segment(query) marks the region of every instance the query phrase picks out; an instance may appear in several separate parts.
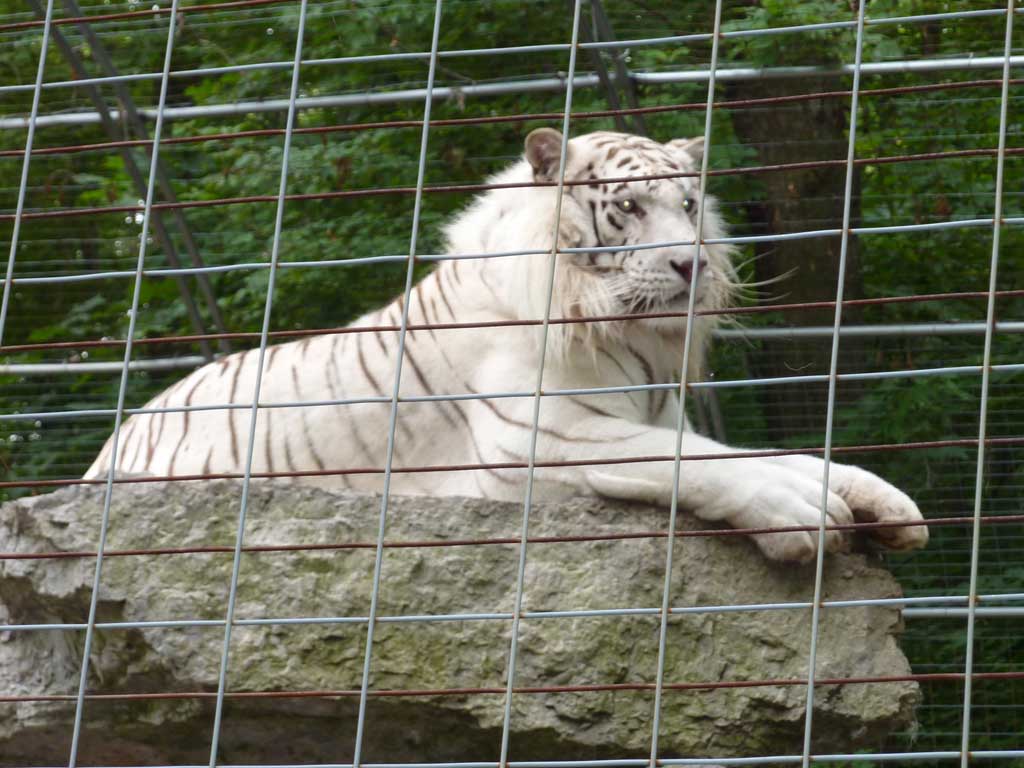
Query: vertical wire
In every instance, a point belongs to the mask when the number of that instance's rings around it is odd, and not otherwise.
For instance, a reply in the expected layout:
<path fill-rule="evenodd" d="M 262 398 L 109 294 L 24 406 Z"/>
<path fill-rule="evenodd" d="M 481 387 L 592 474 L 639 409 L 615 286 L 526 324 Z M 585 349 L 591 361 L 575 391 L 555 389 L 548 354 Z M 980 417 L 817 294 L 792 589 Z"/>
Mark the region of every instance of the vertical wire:
<path fill-rule="evenodd" d="M 832 449 L 839 346 L 845 278 L 850 237 L 850 224 L 852 201 L 852 187 L 855 170 L 854 166 L 865 16 L 867 0 L 861 0 L 858 4 L 855 51 L 844 197 L 840 255 L 839 259 L 828 386 L 825 438 L 824 442 L 821 511 L 819 522 L 811 621 L 811 632 L 808 661 L 808 675 L 805 704 L 805 726 L 801 762 L 802 768 L 809 767 L 813 721 L 814 687 L 823 577 L 830 467 Z"/>
<path fill-rule="evenodd" d="M 157 169 L 175 34 L 178 0 L 172 0 L 168 22 L 168 30 L 154 133 L 137 262 L 135 270 L 133 293 L 115 415 L 110 464 L 107 474 L 94 573 L 85 636 L 68 765 L 73 768 L 77 762 L 92 644 L 95 633 L 96 617 L 109 523 L 114 478 L 117 466 L 119 437 L 123 420 L 130 361 L 139 306 Z"/>
<path fill-rule="evenodd" d="M 566 80 L 566 100 L 563 115 L 561 148 L 556 193 L 555 213 L 546 287 L 547 293 L 542 327 L 536 383 L 534 392 L 530 443 L 527 465 L 527 479 L 522 519 L 514 603 L 513 607 L 509 656 L 503 716 L 499 764 L 500 768 L 507 766 L 510 737 L 511 714 L 524 586 L 530 514 L 532 507 L 536 454 L 546 354 L 557 259 L 558 240 L 567 157 L 579 33 L 582 0 L 575 0 L 574 4 L 569 62 Z"/>
<path fill-rule="evenodd" d="M 666 547 L 665 568 L 659 630 L 658 651 L 653 708 L 651 743 L 649 759 L 651 768 L 656 767 L 659 741 L 661 705 L 663 691 L 667 641 L 667 630 L 678 506 L 683 432 L 685 426 L 686 384 L 695 323 L 695 306 L 699 275 L 705 207 L 704 203 L 707 187 L 714 99 L 721 27 L 722 0 L 716 0 L 708 87 L 705 111 L 704 150 L 702 154 L 698 195 L 698 216 L 695 234 L 695 249 L 687 311 L 678 396 L 676 435 L 674 450 L 671 497 Z"/>
<path fill-rule="evenodd" d="M 970 574 L 967 608 L 967 627 L 964 681 L 963 718 L 961 740 L 961 767 L 966 768 L 969 761 L 969 744 L 971 716 L 975 613 L 977 602 L 977 582 L 980 551 L 981 518 L 985 457 L 985 449 L 992 342 L 994 334 L 995 296 L 997 281 L 1003 206 L 1003 184 L 1008 114 L 1008 98 L 1014 10 L 1015 0 L 1008 0 L 1004 50 L 1004 62 L 1002 83 L 993 222 L 993 236 L 982 369 L 978 448 L 973 516 Z"/>
<path fill-rule="evenodd" d="M 291 143 L 296 111 L 296 102 L 300 78 L 300 70 L 307 6 L 307 0 L 301 0 L 283 147 L 267 292 L 262 323 L 250 422 L 246 457 L 232 566 L 221 656 L 209 761 L 210 768 L 215 767 L 223 715 L 227 672 L 235 610 L 251 478 L 261 385 L 271 317 L 283 219 Z"/>
<path fill-rule="evenodd" d="M 391 399 L 382 493 L 375 550 L 374 566 L 369 613 L 353 755 L 353 768 L 360 766 L 364 733 L 374 634 L 378 607 L 391 478 L 393 462 L 399 398 L 416 257 L 428 145 L 433 91 L 439 47 L 439 36 L 443 0 L 435 0 L 434 18 L 417 174 L 412 225 L 400 324 L 395 375 Z"/>
<path fill-rule="evenodd" d="M 52 18 L 54 0 L 48 0 L 46 6 L 41 47 L 28 125 L 27 135 L 9 253 L 2 297 L 0 301 L 0 345 L 2 343 L 13 283 L 13 275 L 17 248 L 19 241 L 20 227 L 27 190 L 27 184 L 33 143 L 41 96 Z"/>

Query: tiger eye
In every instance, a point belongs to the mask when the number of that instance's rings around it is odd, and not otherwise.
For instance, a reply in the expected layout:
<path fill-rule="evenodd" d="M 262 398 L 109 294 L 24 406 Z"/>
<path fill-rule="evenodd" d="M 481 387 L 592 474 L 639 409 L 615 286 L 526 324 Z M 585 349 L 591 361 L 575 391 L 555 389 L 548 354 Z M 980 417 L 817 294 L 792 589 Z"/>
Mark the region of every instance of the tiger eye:
<path fill-rule="evenodd" d="M 684 211 L 688 213 L 693 212 L 696 208 L 696 201 L 691 198 L 685 198 L 682 205 Z"/>
<path fill-rule="evenodd" d="M 617 207 L 622 211 L 626 213 L 630 213 L 634 211 L 636 207 L 636 202 L 632 199 L 624 199 L 616 202 Z"/>

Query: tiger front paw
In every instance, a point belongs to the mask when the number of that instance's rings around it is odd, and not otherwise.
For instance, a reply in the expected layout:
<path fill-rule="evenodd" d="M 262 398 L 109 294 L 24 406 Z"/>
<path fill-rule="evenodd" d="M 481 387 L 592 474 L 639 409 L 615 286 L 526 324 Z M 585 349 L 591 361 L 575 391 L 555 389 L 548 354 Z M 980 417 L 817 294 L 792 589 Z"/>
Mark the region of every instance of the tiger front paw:
<path fill-rule="evenodd" d="M 735 528 L 747 530 L 762 552 L 772 560 L 795 563 L 806 563 L 815 560 L 822 540 L 826 552 L 848 551 L 849 547 L 848 527 L 854 520 L 852 512 L 842 497 L 823 488 L 820 478 L 815 480 L 799 472 L 760 460 L 733 462 L 734 472 L 730 473 L 729 487 L 718 496 L 718 502 L 696 512 L 706 519 L 725 519 Z M 823 498 L 825 502 L 824 536 L 821 532 Z"/>
<path fill-rule="evenodd" d="M 829 469 L 829 486 L 831 491 L 839 495 L 850 509 L 856 522 L 868 524 L 865 532 L 885 547 L 896 550 L 910 550 L 924 547 L 929 539 L 929 532 L 919 508 L 908 495 L 876 475 L 856 466 L 832 463 Z M 776 462 L 814 479 L 821 479 L 825 465 L 820 459 L 804 456 L 778 457 Z"/>
<path fill-rule="evenodd" d="M 880 493 L 867 504 L 852 508 L 857 521 L 876 522 L 882 525 L 869 531 L 869 535 L 888 548 L 896 550 L 909 550 L 923 548 L 929 541 L 929 530 L 919 509 L 913 500 L 897 488 L 881 481 L 886 486 L 884 495 Z"/>

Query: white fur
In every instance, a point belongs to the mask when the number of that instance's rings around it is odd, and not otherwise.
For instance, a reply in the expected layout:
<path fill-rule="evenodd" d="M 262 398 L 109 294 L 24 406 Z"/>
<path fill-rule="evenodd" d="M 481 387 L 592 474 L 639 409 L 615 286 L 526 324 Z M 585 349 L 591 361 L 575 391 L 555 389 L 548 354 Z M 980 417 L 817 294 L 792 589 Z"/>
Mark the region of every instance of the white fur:
<path fill-rule="evenodd" d="M 693 242 L 697 213 L 684 211 L 684 200 L 698 198 L 695 178 L 566 186 L 558 229 L 558 248 L 624 244 L 618 253 L 558 253 L 550 316 L 557 319 L 686 309 L 689 289 L 684 266 L 696 254 L 693 244 L 637 250 L 635 243 Z M 471 255 L 537 249 L 541 255 L 445 261 L 412 291 L 408 318 L 413 325 L 490 323 L 541 319 L 545 311 L 557 192 L 549 186 L 495 189 L 479 196 L 445 228 L 450 255 Z M 544 398 L 541 406 L 535 493 L 537 499 L 590 494 L 669 505 L 672 494 L 672 462 L 614 463 L 615 458 L 673 455 L 678 402 L 675 393 L 663 390 Z M 525 462 L 530 444 L 533 399 L 519 397 L 399 404 L 391 491 L 404 494 L 469 495 L 521 501 L 525 488 L 525 469 L 495 469 L 407 472 L 407 468 Z M 326 486 L 380 491 L 381 473 L 331 474 L 330 470 L 384 467 L 390 409 L 388 402 L 259 409 L 252 471 L 326 470 L 326 474 L 299 479 Z M 812 457 L 722 458 L 682 462 L 678 492 L 681 504 L 702 518 L 742 527 L 817 526 L 820 517 L 822 462 Z M 685 318 L 551 324 L 544 376 L 545 391 L 668 383 L 680 374 Z M 408 331 L 401 375 L 401 396 L 533 391 L 541 350 L 539 325 Z M 378 397 L 392 393 L 399 336 L 394 330 L 322 335 L 268 348 L 260 398 L 262 404 Z M 117 462 L 119 472 L 169 476 L 240 472 L 244 467 L 249 426 L 248 408 L 134 416 L 122 429 Z M 698 139 L 660 144 L 626 134 L 594 133 L 571 140 L 566 161 L 567 181 L 694 171 L 702 147 Z M 863 469 L 832 464 L 827 505 L 828 522 L 921 520 L 918 509 L 906 495 Z M 205 366 L 154 399 L 151 407 L 252 402 L 257 353 L 249 350 Z M 726 308 L 734 282 L 727 249 L 712 245 L 701 250 L 697 310 Z M 489 179 L 496 185 L 550 179 L 558 145 L 548 130 L 527 140 L 527 157 Z M 804 561 L 816 554 L 817 532 L 779 532 L 753 537 L 771 558 Z M 881 541 L 898 548 L 920 547 L 928 540 L 926 527 L 881 528 Z M 686 430 L 682 455 L 727 454 L 737 451 Z M 401 305 L 397 301 L 356 321 L 352 328 L 400 325 Z M 697 319 L 690 377 L 696 376 L 715 316 Z M 702 201 L 705 239 L 723 236 L 725 227 L 710 196 Z M 110 441 L 85 476 L 103 476 L 110 464 Z M 846 534 L 832 530 L 825 537 L 829 550 L 845 547 Z M 595 459 L 610 463 L 559 467 L 549 464 Z M 615 205 L 628 199 L 644 213 L 625 213 Z"/>

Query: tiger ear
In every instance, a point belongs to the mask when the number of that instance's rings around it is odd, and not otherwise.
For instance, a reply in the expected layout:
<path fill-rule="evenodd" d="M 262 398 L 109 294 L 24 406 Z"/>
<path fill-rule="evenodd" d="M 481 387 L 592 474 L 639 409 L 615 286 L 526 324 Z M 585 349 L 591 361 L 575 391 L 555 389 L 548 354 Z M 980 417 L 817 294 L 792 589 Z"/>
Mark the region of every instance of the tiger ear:
<path fill-rule="evenodd" d="M 556 181 L 559 167 L 563 137 L 560 132 L 551 128 L 540 128 L 533 131 L 525 138 L 525 155 L 532 168 L 535 181 L 544 182 Z M 567 161 L 569 152 L 567 147 Z"/>
<path fill-rule="evenodd" d="M 673 155 L 687 166 L 695 169 L 699 167 L 703 157 L 705 145 L 705 137 L 700 136 L 689 139 L 677 139 L 670 141 L 664 145 Z"/>

